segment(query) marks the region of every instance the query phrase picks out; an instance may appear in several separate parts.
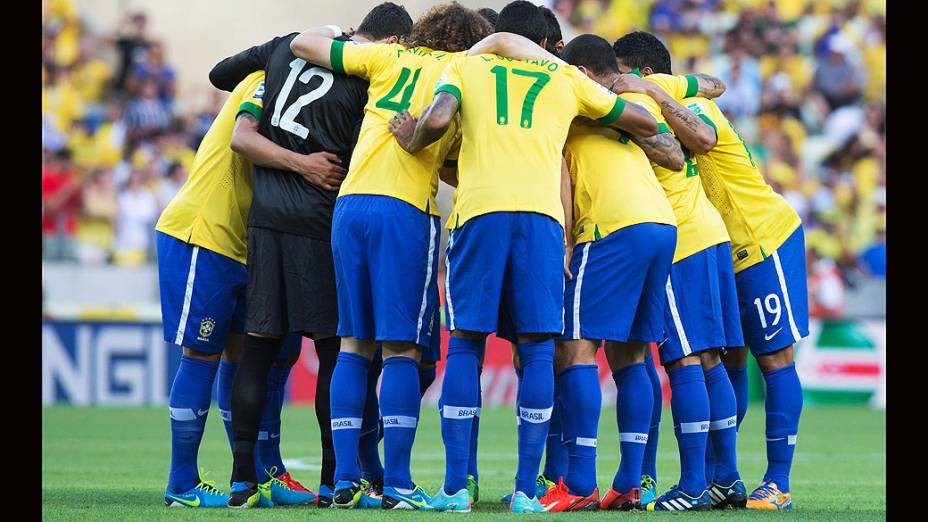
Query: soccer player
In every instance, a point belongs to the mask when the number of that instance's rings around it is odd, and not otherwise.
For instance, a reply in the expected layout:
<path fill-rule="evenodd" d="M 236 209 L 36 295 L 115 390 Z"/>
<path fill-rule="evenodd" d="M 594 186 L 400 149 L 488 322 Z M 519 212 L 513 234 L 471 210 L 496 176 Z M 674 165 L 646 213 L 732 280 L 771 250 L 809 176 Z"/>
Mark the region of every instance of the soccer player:
<path fill-rule="evenodd" d="M 338 324 L 334 271 L 330 242 L 331 216 L 337 192 L 330 188 L 313 185 L 286 171 L 257 169 L 255 176 L 255 196 L 249 219 L 249 267 L 247 337 L 242 364 L 236 376 L 233 394 L 233 422 L 235 446 L 229 507 L 249 507 L 257 496 L 255 472 L 243 464 L 253 454 L 258 422 L 263 406 L 263 387 L 271 359 L 279 349 L 281 336 L 295 331 L 314 338 L 317 345 L 339 346 L 335 333 Z M 259 129 L 274 141 L 293 149 L 312 151 L 327 150 L 333 167 L 347 165 L 357 137 L 366 99 L 367 84 L 360 79 L 334 73 L 293 55 L 289 44 L 298 34 L 294 33 L 240 53 L 216 67 L 234 70 L 267 64 L 267 105 L 274 110 L 262 115 Z M 408 33 L 412 23 L 404 9 L 392 4 L 382 4 L 369 13 L 359 28 L 360 37 L 372 41 L 395 41 Z"/>
<path fill-rule="evenodd" d="M 674 209 L 678 226 L 678 242 L 666 288 L 668 307 L 665 315 L 667 338 L 660 346 L 661 362 L 668 371 L 672 390 L 671 405 L 681 462 L 681 478 L 678 485 L 647 505 L 647 510 L 708 510 L 714 502 L 707 488 L 704 458 L 712 420 L 718 428 L 712 438 L 713 444 L 731 465 L 725 476 L 729 481 L 729 494 L 719 506 L 744 504 L 745 495 L 735 463 L 734 392 L 720 364 L 719 348 L 739 345 L 743 340 L 737 314 L 737 299 L 730 256 L 730 241 L 718 211 L 709 202 L 698 179 L 699 172 L 693 152 L 703 153 L 715 145 L 715 134 L 711 126 L 673 100 L 668 92 L 696 95 L 699 81 L 693 76 L 685 79 L 670 76 L 669 54 L 660 66 L 638 62 L 634 64 L 667 72 L 647 77 L 651 82 L 638 79 L 640 67 L 633 68 L 626 60 L 635 37 L 627 35 L 614 44 L 620 71 L 634 73 L 621 77 L 615 89 L 642 92 L 651 96 L 657 103 L 672 129 L 678 132 L 686 150 L 686 168 L 675 172 L 655 166 L 655 171 Z"/>
<path fill-rule="evenodd" d="M 433 7 L 416 22 L 408 43 L 350 45 L 333 39 L 331 30 L 316 27 L 303 33 L 290 44 L 296 56 L 369 81 L 368 101 L 358 143 L 334 210 L 332 236 L 339 305 L 338 335 L 342 338 L 342 347 L 332 380 L 332 420 L 336 462 L 334 507 L 355 507 L 360 490 L 359 473 L 355 460 L 366 373 L 378 343 L 382 343 L 383 361 L 380 408 L 384 426 L 384 509 L 428 509 L 428 494 L 412 482 L 409 463 L 419 415 L 420 393 L 418 376 L 421 353 L 439 333 L 434 317 L 437 309 L 437 247 L 440 227 L 436 200 L 438 172 L 445 159 L 451 157 L 460 133 L 455 131 L 422 154 L 412 158 L 399 147 L 388 129 L 392 117 L 409 109 L 418 113 L 433 99 L 432 87 L 449 62 L 491 31 L 488 22 L 476 12 L 454 3 Z"/>
<path fill-rule="evenodd" d="M 251 161 L 262 162 L 273 156 L 272 163 L 286 163 L 290 169 L 308 177 L 319 176 L 318 157 L 300 155 L 276 145 L 257 133 L 249 137 L 271 153 L 265 158 L 236 154 L 230 149 L 236 119 L 262 107 L 265 74 L 261 70 L 248 76 L 235 86 L 198 148 L 188 180 L 164 211 L 156 225 L 160 290 L 165 341 L 182 347 L 184 353 L 170 392 L 172 448 L 171 469 L 164 499 L 167 506 L 224 507 L 229 497 L 198 475 L 196 459 L 211 400 L 212 386 L 218 372 L 218 400 L 222 417 L 226 421 L 234 373 L 243 343 L 246 273 L 246 223 L 252 195 Z M 294 336 L 288 339 L 268 389 L 268 395 L 281 395 L 292 360 L 299 354 L 300 336 Z M 269 408 L 265 431 L 277 432 L 259 444 L 259 457 L 264 457 L 272 467 L 279 458 L 279 408 Z M 311 493 L 285 474 L 274 489 Z M 262 467 L 261 458 L 254 458 L 254 466 Z M 226 422 L 227 434 L 231 442 L 231 426 Z"/>
<path fill-rule="evenodd" d="M 789 479 L 802 405 L 802 390 L 793 359 L 793 344 L 808 335 L 808 311 L 803 232 L 799 215 L 765 181 L 743 140 L 715 103 L 700 98 L 686 97 L 681 102 L 717 132 L 716 144 L 705 153 L 696 155 L 700 178 L 706 194 L 720 213 L 731 239 L 734 268 L 741 322 L 745 338 L 763 373 L 766 386 L 766 430 L 768 467 L 762 482 L 747 499 L 746 507 L 750 509 L 783 510 L 792 508 Z M 722 359 L 737 396 L 737 421 L 739 425 L 747 410 L 748 385 L 746 371 L 747 350 L 743 346 L 729 345 Z M 661 42 L 646 32 L 638 36 L 639 56 L 667 55 L 666 69 L 652 68 L 652 72 L 669 72 L 669 55 Z M 720 476 L 728 467 L 715 447 L 714 475 L 710 489 L 715 504 L 728 490 Z"/>
<path fill-rule="evenodd" d="M 659 134 L 649 138 L 637 138 L 594 123 L 576 123 L 572 126 L 565 147 L 573 189 L 573 224 L 570 244 L 575 244 L 569 271 L 575 276 L 568 282 L 564 293 L 565 331 L 556 344 L 556 383 L 562 404 L 564 437 L 570 457 L 565 477 L 540 500 L 548 512 L 607 509 L 628 509 L 639 506 L 638 490 L 643 448 L 635 439 L 648 436 L 632 424 L 648 425 L 651 414 L 651 387 L 642 361 L 649 342 L 659 341 L 663 335 L 665 296 L 664 291 L 676 241 L 674 213 L 639 142 L 646 144 L 655 157 L 667 167 L 678 168 L 683 165 L 683 152 L 654 106 L 651 111 L 659 123 Z M 595 353 L 605 338 L 606 352 L 618 389 L 617 411 L 622 459 L 613 487 L 601 503 L 596 485 L 595 459 L 601 396 Z M 607 88 L 615 84 L 619 74 L 611 44 L 597 35 L 576 36 L 565 48 L 561 58 L 576 66 L 594 81 Z M 622 94 L 624 101 L 649 106 L 647 97 L 640 94 Z"/>
<path fill-rule="evenodd" d="M 471 426 L 477 407 L 477 367 L 488 333 L 496 331 L 501 313 L 514 328 L 523 375 L 519 396 L 519 461 L 515 491 L 509 509 L 513 512 L 543 512 L 535 493 L 535 481 L 543 450 L 553 403 L 553 335 L 563 331 L 564 240 L 562 203 L 560 196 L 561 153 L 571 120 L 579 114 L 647 137 L 656 133 L 656 121 L 643 109 L 626 105 L 613 94 L 552 55 L 550 60 L 520 61 L 487 53 L 459 58 L 446 68 L 431 104 L 421 115 L 411 139 L 400 144 L 418 158 L 427 154 L 429 146 L 443 137 L 459 110 L 463 135 L 458 165 L 458 185 L 451 220 L 456 224 L 447 247 L 445 293 L 451 339 L 442 394 L 442 432 L 446 456 L 445 486 L 432 498 L 431 506 L 437 510 L 468 511 L 471 506 L 466 480 Z M 518 1 L 509 4 L 500 12 L 496 31 L 517 33 L 544 47 L 547 33 L 545 18 L 532 2 Z M 496 94 L 486 103 L 487 92 Z"/>

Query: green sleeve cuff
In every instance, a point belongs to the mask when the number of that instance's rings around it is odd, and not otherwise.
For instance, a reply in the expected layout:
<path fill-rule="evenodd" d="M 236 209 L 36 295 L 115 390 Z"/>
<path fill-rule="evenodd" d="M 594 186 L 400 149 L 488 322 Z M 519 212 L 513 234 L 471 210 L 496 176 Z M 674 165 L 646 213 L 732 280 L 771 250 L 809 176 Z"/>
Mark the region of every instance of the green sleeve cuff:
<path fill-rule="evenodd" d="M 462 104 L 461 101 L 461 93 L 460 89 L 456 86 L 451 84 L 443 84 L 436 89 L 434 94 L 436 95 L 441 92 L 444 92 L 452 95 L 456 98 L 459 105 L 458 109 L 460 110 Z"/>
<path fill-rule="evenodd" d="M 243 112 L 246 112 L 252 115 L 256 120 L 261 121 L 263 113 L 263 108 L 255 104 L 246 101 L 242 103 L 239 107 L 236 117 Z"/>
<path fill-rule="evenodd" d="M 657 134 L 664 133 L 669 133 L 672 131 L 666 123 L 658 123 L 657 130 Z"/>
<path fill-rule="evenodd" d="M 620 98 L 616 96 L 615 102 L 612 108 L 609 113 L 602 117 L 597 120 L 599 122 L 605 125 L 610 125 L 619 118 L 625 107 L 625 101 Z"/>
<path fill-rule="evenodd" d="M 718 131 L 716 126 L 709 117 L 704 114 L 698 114 L 698 117 L 701 119 L 712 128 L 715 134 L 716 138 L 717 141 L 718 138 Z"/>
<path fill-rule="evenodd" d="M 455 159 L 445 159 L 443 163 L 443 167 L 450 168 L 456 168 L 458 163 L 459 162 Z"/>
<path fill-rule="evenodd" d="M 343 61 L 343 55 L 345 42 L 340 40 L 333 40 L 330 50 L 330 62 L 333 71 L 344 74 L 345 73 Z"/>
<path fill-rule="evenodd" d="M 698 83 L 697 78 L 693 75 L 686 75 L 685 78 L 687 82 L 687 89 L 684 97 L 692 97 L 698 95 Z"/>

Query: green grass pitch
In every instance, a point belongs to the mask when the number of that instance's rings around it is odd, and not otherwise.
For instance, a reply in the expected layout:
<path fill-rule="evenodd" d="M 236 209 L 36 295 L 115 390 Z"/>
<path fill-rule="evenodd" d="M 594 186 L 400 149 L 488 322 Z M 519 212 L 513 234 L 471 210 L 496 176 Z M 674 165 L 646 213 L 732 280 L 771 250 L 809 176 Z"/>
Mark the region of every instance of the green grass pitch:
<path fill-rule="evenodd" d="M 516 426 L 512 408 L 487 409 L 482 412 L 479 448 L 481 501 L 469 515 L 412 512 L 350 511 L 321 510 L 314 507 L 297 507 L 235 511 L 224 509 L 167 509 L 161 503 L 167 476 L 170 444 L 167 408 L 102 408 L 44 407 L 43 412 L 43 457 L 42 468 L 43 520 L 229 520 L 303 520 L 307 518 L 337 520 L 342 522 L 441 517 L 460 517 L 476 521 L 511 516 L 497 499 L 512 487 L 516 460 Z M 528 515 L 532 517 L 600 518 L 633 517 L 662 518 L 670 516 L 705 519 L 743 520 L 772 517 L 825 520 L 885 520 L 885 413 L 860 407 L 840 406 L 807 407 L 803 412 L 791 482 L 795 508 L 791 513 L 725 512 L 679 514 L 659 513 L 571 513 Z M 286 407 L 283 414 L 282 452 L 285 459 L 295 459 L 289 471 L 314 491 L 318 484 L 319 440 L 312 407 Z M 444 462 L 437 411 L 424 408 L 412 459 L 413 479 L 432 493 L 442 484 Z M 765 466 L 763 403 L 753 403 L 741 428 L 738 445 L 740 470 L 749 492 L 762 477 Z M 212 408 L 198 461 L 226 491 L 232 461 L 217 409 Z M 614 408 L 605 408 L 601 419 L 597 469 L 601 494 L 609 488 L 619 457 Z M 679 467 L 669 408 L 664 410 L 658 458 L 658 488 L 661 492 L 674 483 Z"/>

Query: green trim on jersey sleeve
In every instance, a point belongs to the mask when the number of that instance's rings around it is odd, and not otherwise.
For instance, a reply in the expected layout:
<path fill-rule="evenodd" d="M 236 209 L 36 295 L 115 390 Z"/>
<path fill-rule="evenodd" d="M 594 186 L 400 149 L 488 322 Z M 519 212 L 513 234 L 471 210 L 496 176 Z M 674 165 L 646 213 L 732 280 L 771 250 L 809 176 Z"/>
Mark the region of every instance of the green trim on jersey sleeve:
<path fill-rule="evenodd" d="M 621 114 L 624 110 L 626 104 L 624 100 L 616 96 L 615 102 L 612 108 L 609 113 L 602 117 L 597 120 L 599 122 L 605 125 L 610 125 L 619 118 Z"/>
<path fill-rule="evenodd" d="M 330 61 L 333 71 L 344 74 L 345 73 L 343 61 L 343 56 L 345 41 L 333 40 L 330 49 Z"/>
<path fill-rule="evenodd" d="M 435 89 L 434 95 L 437 96 L 439 92 L 444 92 L 453 95 L 457 100 L 459 105 L 458 110 L 460 110 L 462 104 L 461 101 L 461 91 L 457 86 L 449 84 L 444 84 Z"/>
<path fill-rule="evenodd" d="M 709 117 L 704 114 L 698 114 L 698 117 L 701 119 L 712 128 L 715 133 L 716 139 L 718 139 L 718 131 L 716 126 Z"/>
<path fill-rule="evenodd" d="M 685 78 L 687 82 L 687 89 L 684 97 L 692 97 L 697 95 L 699 91 L 698 83 L 697 79 L 695 75 L 686 75 Z"/>
<path fill-rule="evenodd" d="M 254 117 L 260 122 L 263 114 L 263 108 L 257 105 L 247 101 L 244 101 L 239 107 L 238 112 L 236 115 L 236 119 L 242 112 L 246 112 L 250 114 Z"/>
<path fill-rule="evenodd" d="M 658 123 L 657 130 L 657 134 L 664 133 L 669 133 L 672 131 L 666 123 Z"/>

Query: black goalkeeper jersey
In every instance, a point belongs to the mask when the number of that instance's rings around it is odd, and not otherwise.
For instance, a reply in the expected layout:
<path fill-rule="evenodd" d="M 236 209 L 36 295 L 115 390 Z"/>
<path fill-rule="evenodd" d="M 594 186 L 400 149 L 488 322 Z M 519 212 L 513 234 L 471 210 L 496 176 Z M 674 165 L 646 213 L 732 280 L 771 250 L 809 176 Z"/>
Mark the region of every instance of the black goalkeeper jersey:
<path fill-rule="evenodd" d="M 302 154 L 326 151 L 339 155 L 342 168 L 348 169 L 352 151 L 357 141 L 367 98 L 367 81 L 337 73 L 297 57 L 290 51 L 290 42 L 299 33 L 291 33 L 233 55 L 217 64 L 210 73 L 210 80 L 217 88 L 230 91 L 251 72 L 264 69 L 266 75 L 263 102 L 264 110 L 258 131 L 277 145 Z M 328 191 L 306 181 L 297 173 L 254 165 L 253 198 L 248 220 L 248 227 L 260 227 L 330 242 L 332 214 L 338 191 Z"/>

